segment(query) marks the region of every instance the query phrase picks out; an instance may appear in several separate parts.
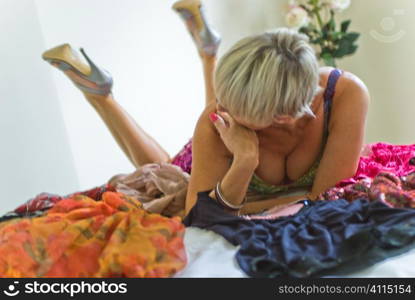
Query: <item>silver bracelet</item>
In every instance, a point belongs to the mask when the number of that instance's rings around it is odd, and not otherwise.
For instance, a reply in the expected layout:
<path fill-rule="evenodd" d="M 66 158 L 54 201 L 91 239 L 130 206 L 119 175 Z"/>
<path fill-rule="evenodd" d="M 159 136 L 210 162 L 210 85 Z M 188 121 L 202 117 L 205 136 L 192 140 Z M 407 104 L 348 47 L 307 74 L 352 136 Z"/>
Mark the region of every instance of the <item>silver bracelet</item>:
<path fill-rule="evenodd" d="M 220 188 L 220 182 L 219 180 L 215 188 L 215 194 L 216 198 L 221 205 L 228 209 L 236 211 L 241 209 L 244 205 L 247 199 L 247 197 L 245 197 L 242 203 L 238 205 L 236 205 L 232 204 L 225 200 L 225 198 L 224 198 Z"/>

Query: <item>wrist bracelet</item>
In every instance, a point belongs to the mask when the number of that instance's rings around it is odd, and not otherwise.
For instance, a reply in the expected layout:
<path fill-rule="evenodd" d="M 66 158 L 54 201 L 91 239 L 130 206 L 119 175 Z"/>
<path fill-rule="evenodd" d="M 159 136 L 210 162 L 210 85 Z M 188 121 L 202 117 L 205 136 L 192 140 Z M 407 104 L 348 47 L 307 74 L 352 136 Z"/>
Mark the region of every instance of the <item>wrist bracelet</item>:
<path fill-rule="evenodd" d="M 219 180 L 215 188 L 215 196 L 219 203 L 226 208 L 227 208 L 234 211 L 240 210 L 244 205 L 247 199 L 247 197 L 244 197 L 244 199 L 242 203 L 238 205 L 236 205 L 232 204 L 225 200 L 222 193 L 221 194 L 220 183 L 221 183 Z"/>

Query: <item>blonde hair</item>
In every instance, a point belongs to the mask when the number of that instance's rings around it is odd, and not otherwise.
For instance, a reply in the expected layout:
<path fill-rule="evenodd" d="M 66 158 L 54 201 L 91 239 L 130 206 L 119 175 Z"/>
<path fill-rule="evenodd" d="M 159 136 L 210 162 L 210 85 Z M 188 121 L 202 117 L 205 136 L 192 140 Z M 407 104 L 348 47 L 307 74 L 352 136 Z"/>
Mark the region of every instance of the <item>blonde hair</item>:
<path fill-rule="evenodd" d="M 298 118 L 306 114 L 315 117 L 310 107 L 313 98 L 322 89 L 319 85 L 319 67 L 315 52 L 309 43 L 309 38 L 305 35 L 294 30 L 282 27 L 262 34 L 245 38 L 236 43 L 219 61 L 215 74 L 215 89 L 218 102 L 231 113 L 245 120 L 261 124 L 271 123 L 273 116 L 285 114 Z"/>

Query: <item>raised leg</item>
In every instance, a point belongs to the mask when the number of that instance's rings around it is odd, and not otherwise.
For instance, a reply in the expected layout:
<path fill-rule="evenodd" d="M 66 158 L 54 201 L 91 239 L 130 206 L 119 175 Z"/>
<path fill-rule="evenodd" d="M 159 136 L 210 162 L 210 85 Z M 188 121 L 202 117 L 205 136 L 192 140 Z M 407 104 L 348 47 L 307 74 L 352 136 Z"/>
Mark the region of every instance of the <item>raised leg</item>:
<path fill-rule="evenodd" d="M 148 134 L 147 134 L 110 94 L 106 96 L 96 95 L 84 93 L 85 97 L 92 106 L 97 112 L 108 128 L 116 141 L 126 155 L 136 168 L 146 163 L 163 162 L 169 162 L 170 160 L 169 154 Z"/>
<path fill-rule="evenodd" d="M 216 98 L 213 81 L 215 68 L 216 66 L 216 55 L 206 55 L 201 57 L 203 65 L 204 78 L 205 86 L 205 106 L 207 106 L 211 104 L 212 103 L 216 103 Z"/>
<path fill-rule="evenodd" d="M 86 89 L 97 90 L 97 84 L 81 76 L 73 69 L 62 70 L 74 83 L 82 86 L 81 90 L 85 97 L 102 119 L 118 144 L 128 158 L 136 168 L 146 163 L 163 162 L 170 162 L 170 155 L 149 135 L 144 131 L 113 97 L 112 93 L 106 94 L 95 94 L 84 91 Z M 59 66 L 57 62 L 52 62 L 52 65 Z"/>
<path fill-rule="evenodd" d="M 221 42 L 221 38 L 217 31 L 212 28 L 207 21 L 204 7 L 200 0 L 181 0 L 174 3 L 173 8 L 182 18 L 184 21 L 187 29 L 190 33 L 195 44 L 202 61 L 204 74 L 205 86 L 205 92 L 206 96 L 205 101 L 206 106 L 216 101 L 213 82 L 213 76 L 215 68 L 217 51 Z"/>

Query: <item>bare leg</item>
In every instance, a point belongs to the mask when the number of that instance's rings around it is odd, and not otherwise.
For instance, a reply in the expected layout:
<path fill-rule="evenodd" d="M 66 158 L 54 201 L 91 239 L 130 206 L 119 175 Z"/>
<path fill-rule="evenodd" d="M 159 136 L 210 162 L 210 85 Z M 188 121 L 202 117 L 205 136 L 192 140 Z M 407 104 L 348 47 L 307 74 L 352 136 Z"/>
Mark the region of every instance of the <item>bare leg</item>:
<path fill-rule="evenodd" d="M 121 106 L 114 98 L 112 94 L 104 96 L 83 92 L 84 96 L 96 111 L 104 122 L 118 144 L 134 166 L 137 168 L 142 165 L 147 163 L 162 162 L 170 162 L 171 158 L 167 152 L 162 148 L 158 142 L 144 131 L 136 122 Z M 205 106 L 216 102 L 216 98 L 214 90 L 213 78 L 216 62 L 216 54 L 208 54 L 199 52 L 203 67 L 205 86 Z M 93 89 L 94 85 L 78 76 L 70 70 L 63 72 L 73 80 L 78 82 Z"/>
<path fill-rule="evenodd" d="M 216 98 L 214 90 L 213 78 L 216 62 L 216 54 L 221 41 L 220 34 L 210 26 L 207 20 L 207 17 L 204 12 L 203 5 L 200 0 L 180 0 L 173 5 L 173 9 L 181 16 L 185 23 L 185 25 L 193 40 L 197 49 L 199 55 L 202 61 L 204 74 L 205 86 L 205 106 L 216 102 Z"/>
<path fill-rule="evenodd" d="M 145 132 L 123 108 L 119 104 L 113 97 L 111 94 L 107 96 L 99 96 L 85 93 L 85 96 L 88 101 L 100 116 L 123 151 L 136 168 L 146 163 L 163 162 L 169 162 L 170 158 L 168 153 L 149 135 Z"/>
<path fill-rule="evenodd" d="M 213 103 L 216 103 L 216 98 L 213 81 L 215 68 L 216 64 L 216 55 L 200 55 L 202 60 L 204 77 L 205 87 L 205 106 L 207 106 Z"/>
<path fill-rule="evenodd" d="M 146 163 L 163 162 L 169 162 L 170 158 L 168 153 L 150 136 L 145 132 L 123 108 L 115 100 L 111 94 L 103 96 L 83 92 L 84 96 L 100 116 L 110 131 L 120 147 L 136 168 Z M 69 70 L 64 73 L 73 80 L 88 86 L 94 87 L 89 82 L 84 80 Z"/>

